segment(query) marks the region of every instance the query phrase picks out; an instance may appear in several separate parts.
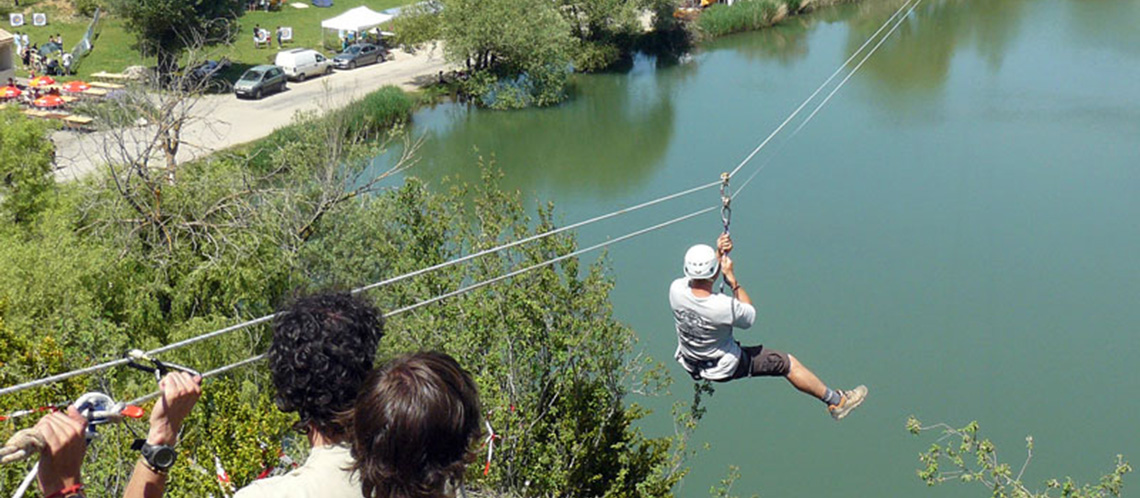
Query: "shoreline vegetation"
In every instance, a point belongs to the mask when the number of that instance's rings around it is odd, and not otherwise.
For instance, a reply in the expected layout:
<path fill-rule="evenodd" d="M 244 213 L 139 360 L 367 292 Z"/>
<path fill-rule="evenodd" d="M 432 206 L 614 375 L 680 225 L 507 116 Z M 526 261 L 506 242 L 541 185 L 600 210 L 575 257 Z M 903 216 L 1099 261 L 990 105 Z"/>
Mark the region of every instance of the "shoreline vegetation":
<path fill-rule="evenodd" d="M 818 9 L 848 3 L 854 3 L 860 0 L 736 0 L 733 5 L 715 4 L 705 9 L 697 18 L 696 23 L 703 35 L 711 38 L 737 33 L 758 30 L 773 26 L 793 16 L 808 13 Z"/>

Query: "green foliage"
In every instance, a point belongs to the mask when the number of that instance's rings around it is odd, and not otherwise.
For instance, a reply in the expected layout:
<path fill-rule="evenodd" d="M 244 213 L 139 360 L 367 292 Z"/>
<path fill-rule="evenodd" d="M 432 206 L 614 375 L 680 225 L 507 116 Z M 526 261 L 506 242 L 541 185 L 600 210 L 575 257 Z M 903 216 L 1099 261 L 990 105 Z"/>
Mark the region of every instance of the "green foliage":
<path fill-rule="evenodd" d="M 59 197 L 25 227 L 0 230 L 0 268 L 0 302 L 0 381 L 7 385 L 117 357 L 130 348 L 153 348 L 270 312 L 296 289 L 345 288 L 411 271 L 554 227 L 554 209 L 543 205 L 531 216 L 516 192 L 503 192 L 491 167 L 479 186 L 445 184 L 433 191 L 415 178 L 384 190 L 377 186 L 386 173 L 370 167 L 380 144 L 348 131 L 344 114 L 321 119 L 303 117 L 285 136 L 220 158 L 182 165 L 177 182 L 168 183 L 140 210 L 124 196 L 140 186 L 100 177 L 59 186 Z M 634 333 L 613 318 L 608 295 L 613 286 L 602 262 L 586 265 L 573 258 L 390 319 L 380 357 L 429 348 L 450 352 L 475 375 L 490 422 L 501 435 L 489 476 L 473 465 L 467 479 L 471 488 L 508 496 L 668 496 L 681 475 L 685 441 L 697 422 L 690 413 L 675 438 L 648 438 L 634 425 L 646 412 L 625 399 L 630 389 L 652 393 L 666 378 L 659 364 L 636 357 Z M 203 496 L 222 492 L 212 474 L 216 458 L 240 488 L 275 463 L 280 448 L 299 458 L 306 450 L 289 428 L 293 418 L 275 410 L 267 373 L 261 364 L 209 379 L 182 436 L 180 464 L 173 470 L 168 497 Z M 571 251 L 577 246 L 572 235 L 564 234 L 373 291 L 372 298 L 389 311 Z M 153 378 L 128 369 L 115 369 L 0 399 L 0 413 L 69 400 L 88 390 L 102 390 L 126 400 L 155 390 Z M 121 427 L 108 427 L 90 452 L 84 475 L 92 496 L 119 495 L 136 457 L 127 448 L 132 435 Z M 270 338 L 266 326 L 257 326 L 169 353 L 162 357 L 206 371 L 265 351 Z M 389 95 L 365 106 L 378 115 L 399 115 L 399 99 Z M 5 490 L 20 478 L 17 466 L 5 466 L 0 473 Z M 4 426 L 6 432 L 34 423 L 34 416 Z"/>
<path fill-rule="evenodd" d="M 347 122 L 346 132 L 351 134 L 360 133 L 375 135 L 395 126 L 405 124 L 410 118 L 414 102 L 413 98 L 396 86 L 386 86 L 369 94 L 359 101 L 343 109 L 343 118 Z"/>
<path fill-rule="evenodd" d="M 542 66 L 520 74 L 512 75 L 508 71 L 498 68 L 477 73 L 463 83 L 464 92 L 477 96 L 477 103 L 488 108 L 502 110 L 549 106 L 563 101 L 566 97 L 566 89 L 570 72 L 569 67 Z"/>
<path fill-rule="evenodd" d="M 45 125 L 22 116 L 14 107 L 0 109 L 0 213 L 7 222 L 21 223 L 27 221 L 43 208 L 47 202 L 46 194 L 53 188 L 54 180 L 51 174 L 54 155 L 54 146 L 48 138 L 48 131 Z"/>
<path fill-rule="evenodd" d="M 784 0 L 738 0 L 731 6 L 724 4 L 715 4 L 704 10 L 697 21 L 698 27 L 703 35 L 713 37 L 764 28 L 772 25 L 774 17 Z"/>
<path fill-rule="evenodd" d="M 578 45 L 578 50 L 575 51 L 573 62 L 576 69 L 583 72 L 590 72 L 602 70 L 612 65 L 621 57 L 623 52 L 618 46 L 595 41 L 585 41 Z"/>
<path fill-rule="evenodd" d="M 438 38 L 444 42 L 445 54 L 449 61 L 461 64 L 470 71 L 472 77 L 463 84 L 464 92 L 475 97 L 477 103 L 499 109 L 551 105 L 563 101 L 577 41 L 573 36 L 571 27 L 556 4 L 539 0 L 441 0 L 410 9 L 397 23 L 402 28 L 400 43 L 418 44 Z"/>
<path fill-rule="evenodd" d="M 996 448 L 992 441 L 979 435 L 979 424 L 975 421 L 959 429 L 942 423 L 927 427 L 912 416 L 907 419 L 906 428 L 912 435 L 918 435 L 925 431 L 934 430 L 941 432 L 942 436 L 918 457 L 922 467 L 916 473 L 929 486 L 951 481 L 980 484 L 992 492 L 993 498 L 1048 498 L 1052 496 L 1051 492 L 1057 491 L 1062 498 L 1096 498 L 1117 497 L 1121 495 L 1124 475 L 1132 471 L 1132 467 L 1118 454 L 1113 469 L 1095 484 L 1079 484 L 1067 477 L 1063 480 L 1051 479 L 1045 481 L 1045 491 L 1030 490 L 1021 480 L 1032 457 L 1034 444 L 1031 436 L 1026 438 L 1026 459 L 1015 474 L 1011 464 L 999 461 Z"/>
<path fill-rule="evenodd" d="M 560 0 L 559 11 L 571 29 L 571 33 L 578 42 L 575 46 L 573 58 L 576 70 L 586 72 L 602 70 L 617 62 L 622 55 L 630 52 L 633 38 L 641 32 L 639 16 L 647 3 L 643 0 Z"/>
<path fill-rule="evenodd" d="M 434 1 L 428 2 L 418 2 L 403 8 L 401 14 L 392 21 L 392 28 L 396 35 L 394 43 L 398 45 L 411 46 L 417 46 L 435 42 L 441 38 L 439 17 L 438 13 L 439 3 Z"/>
<path fill-rule="evenodd" d="M 73 0 L 73 4 L 76 11 L 83 16 L 88 17 L 92 17 L 97 9 L 105 9 L 105 3 L 101 0 Z"/>

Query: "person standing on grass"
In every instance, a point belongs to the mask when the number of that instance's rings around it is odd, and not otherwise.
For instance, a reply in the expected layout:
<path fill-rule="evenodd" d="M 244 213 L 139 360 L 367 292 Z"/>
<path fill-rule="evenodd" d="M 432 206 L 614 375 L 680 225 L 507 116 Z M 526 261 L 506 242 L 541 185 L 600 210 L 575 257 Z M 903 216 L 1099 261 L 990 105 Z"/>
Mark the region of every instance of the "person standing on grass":
<path fill-rule="evenodd" d="M 686 253 L 683 267 L 684 277 L 674 280 L 670 287 L 669 298 L 675 321 L 678 343 L 675 358 L 695 380 L 725 382 L 746 377 L 763 376 L 785 377 L 795 388 L 824 402 L 835 421 L 844 418 L 866 398 L 867 388 L 862 385 L 847 391 L 829 389 L 817 376 L 790 354 L 760 345 L 743 347 L 733 337 L 734 328 L 746 329 L 753 325 L 756 315 L 751 299 L 735 276 L 733 262 L 728 256 L 734 246 L 729 235 L 725 232 L 717 239 L 717 250 L 705 244 L 694 245 Z M 714 292 L 713 284 L 721 275 L 733 291 L 731 296 Z"/>

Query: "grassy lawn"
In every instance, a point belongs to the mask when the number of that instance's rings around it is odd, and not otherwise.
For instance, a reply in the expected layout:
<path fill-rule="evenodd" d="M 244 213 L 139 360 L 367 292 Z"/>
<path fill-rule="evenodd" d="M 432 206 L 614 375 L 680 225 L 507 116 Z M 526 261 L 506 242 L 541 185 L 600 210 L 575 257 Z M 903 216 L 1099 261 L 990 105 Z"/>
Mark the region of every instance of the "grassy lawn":
<path fill-rule="evenodd" d="M 276 12 L 245 12 L 237 21 L 237 35 L 231 45 L 214 47 L 209 50 L 209 58 L 227 57 L 235 64 L 230 73 L 233 80 L 244 68 L 272 62 L 278 50 L 274 40 L 272 48 L 255 48 L 252 39 L 253 26 L 258 25 L 272 33 L 277 26 L 292 26 L 295 40 L 285 48 L 315 48 L 320 50 L 321 33 L 320 22 L 340 14 L 351 8 L 363 5 L 377 11 L 411 3 L 413 0 L 335 0 L 333 8 L 313 8 L 308 0 L 290 0 L 286 3 L 301 1 L 311 7 L 300 10 L 287 5 Z M 119 72 L 131 65 L 153 65 L 155 61 L 142 58 L 132 47 L 135 38 L 124 30 L 123 23 L 112 15 L 101 18 L 94 50 L 84 58 L 76 76 L 68 79 L 83 79 L 99 71 Z M 42 44 L 57 33 L 63 36 L 65 49 L 70 50 L 82 37 L 90 23 L 90 18 L 62 13 L 55 6 L 60 0 L 45 0 L 31 1 L 23 0 L 17 12 L 25 12 L 28 23 L 18 29 L 10 27 L 6 19 L 0 19 L 0 28 L 10 31 L 27 32 L 31 43 Z M 32 11 L 48 13 L 49 25 L 36 28 L 30 24 Z M 0 0 L 0 6 L 11 6 L 11 0 Z M 24 77 L 28 75 L 17 67 L 17 74 Z"/>

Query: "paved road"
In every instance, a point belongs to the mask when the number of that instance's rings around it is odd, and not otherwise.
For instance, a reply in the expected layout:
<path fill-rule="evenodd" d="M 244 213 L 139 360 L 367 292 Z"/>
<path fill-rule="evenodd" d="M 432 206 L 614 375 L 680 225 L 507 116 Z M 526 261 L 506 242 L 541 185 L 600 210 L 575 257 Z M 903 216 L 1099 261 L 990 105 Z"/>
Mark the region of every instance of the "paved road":
<path fill-rule="evenodd" d="M 259 101 L 238 99 L 231 94 L 205 96 L 193 109 L 194 120 L 183 131 L 184 143 L 177 156 L 181 162 L 201 157 L 219 150 L 265 137 L 275 129 L 289 123 L 298 111 L 325 110 L 339 108 L 385 85 L 396 85 L 408 91 L 436 81 L 439 72 L 453 69 L 443 60 L 441 49 L 432 50 L 424 49 L 413 55 L 397 50 L 392 51 L 393 58 L 383 63 L 309 79 L 302 83 L 290 82 L 286 91 L 268 96 Z M 56 180 L 67 181 L 84 176 L 106 161 L 106 157 L 120 157 L 106 152 L 117 148 L 113 132 L 79 133 L 61 130 L 51 136 L 57 147 L 56 162 Z M 142 138 L 155 131 L 149 127 L 140 127 L 128 131 L 127 135 L 140 143 L 145 142 Z"/>

